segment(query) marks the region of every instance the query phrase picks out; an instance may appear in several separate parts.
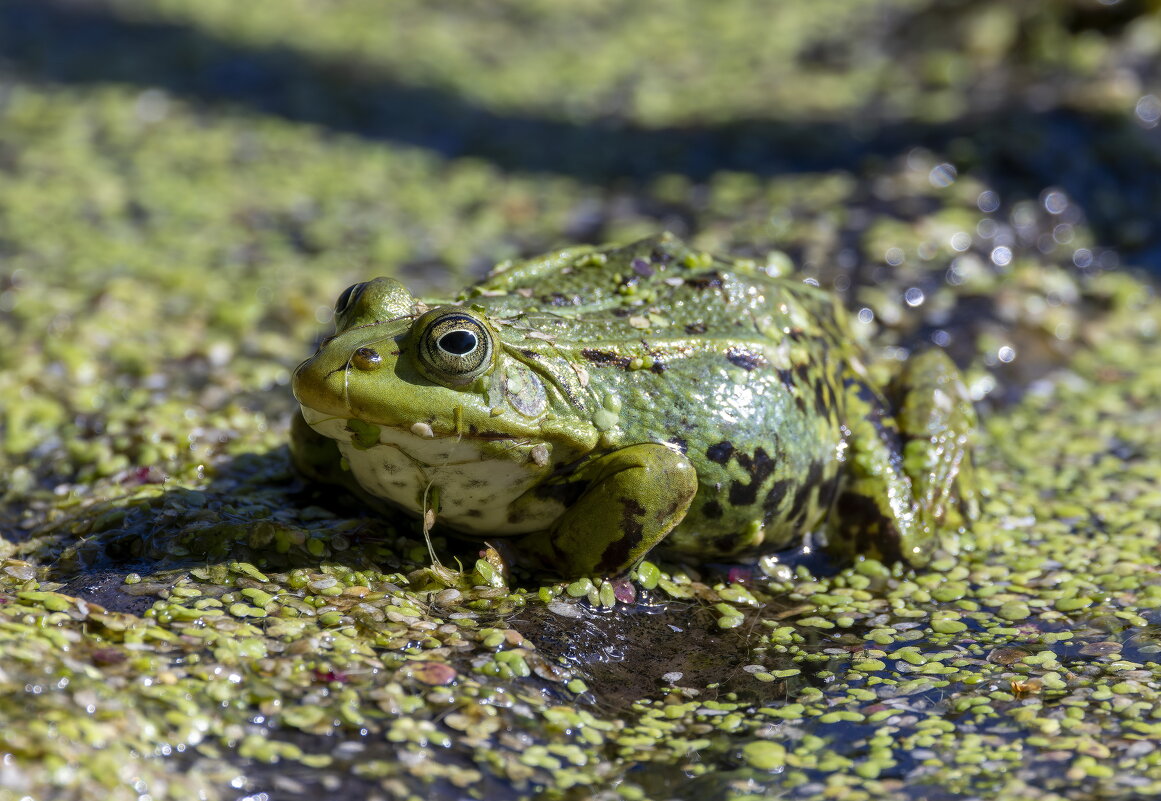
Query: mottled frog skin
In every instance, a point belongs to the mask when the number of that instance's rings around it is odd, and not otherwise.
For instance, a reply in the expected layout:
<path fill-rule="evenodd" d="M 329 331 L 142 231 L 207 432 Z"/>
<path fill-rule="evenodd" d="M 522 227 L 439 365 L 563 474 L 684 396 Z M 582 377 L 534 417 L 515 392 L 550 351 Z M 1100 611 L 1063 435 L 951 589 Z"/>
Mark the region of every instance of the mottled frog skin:
<path fill-rule="evenodd" d="M 922 565 L 936 546 L 974 516 L 969 457 L 975 414 L 957 370 L 940 350 L 928 351 L 903 362 L 888 387 L 873 387 L 843 307 L 831 294 L 798 280 L 772 277 L 752 263 L 713 257 L 664 234 L 617 249 L 574 248 L 499 269 L 455 302 L 425 303 L 393 279 L 381 278 L 347 288 L 336 305 L 336 331 L 294 372 L 293 389 L 303 414 L 292 432 L 292 453 L 301 472 L 318 480 L 348 484 L 417 515 L 434 510 L 439 523 L 475 537 L 515 536 L 530 566 L 568 576 L 620 574 L 658 545 L 698 562 L 790 547 L 813 530 L 839 555 L 865 554 Z"/>

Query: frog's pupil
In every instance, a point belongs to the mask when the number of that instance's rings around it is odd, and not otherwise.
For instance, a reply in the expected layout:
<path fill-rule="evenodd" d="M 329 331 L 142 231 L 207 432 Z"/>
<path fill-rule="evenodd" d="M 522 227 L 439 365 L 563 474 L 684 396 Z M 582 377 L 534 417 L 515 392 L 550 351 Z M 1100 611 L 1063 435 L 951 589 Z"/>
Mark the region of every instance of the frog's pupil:
<path fill-rule="evenodd" d="M 478 341 L 476 335 L 469 331 L 463 330 L 456 330 L 447 333 L 440 337 L 438 344 L 440 348 L 451 355 L 462 356 L 469 354 L 477 347 Z"/>

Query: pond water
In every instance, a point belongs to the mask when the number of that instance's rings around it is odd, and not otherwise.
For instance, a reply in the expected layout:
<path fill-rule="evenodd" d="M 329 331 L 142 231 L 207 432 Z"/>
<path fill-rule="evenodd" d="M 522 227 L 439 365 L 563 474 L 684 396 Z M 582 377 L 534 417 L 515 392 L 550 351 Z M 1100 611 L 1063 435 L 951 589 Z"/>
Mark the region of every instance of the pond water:
<path fill-rule="evenodd" d="M 1160 18 L 1143 3 L 913 3 L 783 4 L 767 13 L 743 2 L 564 6 L 518 1 L 474 5 L 287 2 L 279 12 L 215 2 L 8 2 L 0 5 L 0 587 L 0 799 L 296 799 L 328 795 L 386 799 L 1137 798 L 1161 792 L 1161 439 L 1161 310 L 1154 283 L 1161 261 Z M 628 241 L 667 228 L 706 250 L 770 260 L 843 296 L 886 364 L 923 347 L 944 347 L 963 368 L 983 421 L 976 461 L 983 489 L 982 519 L 921 571 L 864 559 L 846 566 L 800 550 L 741 565 L 684 564 L 662 553 L 623 581 L 548 583 L 516 566 L 506 582 L 475 563 L 479 548 L 435 536 L 442 562 L 466 568 L 455 587 L 434 582 L 418 525 L 302 482 L 288 466 L 289 372 L 331 326 L 331 301 L 350 282 L 392 273 L 426 294 L 458 289 L 498 261 L 574 242 Z M 588 59 L 565 58 L 562 41 L 581 47 Z"/>

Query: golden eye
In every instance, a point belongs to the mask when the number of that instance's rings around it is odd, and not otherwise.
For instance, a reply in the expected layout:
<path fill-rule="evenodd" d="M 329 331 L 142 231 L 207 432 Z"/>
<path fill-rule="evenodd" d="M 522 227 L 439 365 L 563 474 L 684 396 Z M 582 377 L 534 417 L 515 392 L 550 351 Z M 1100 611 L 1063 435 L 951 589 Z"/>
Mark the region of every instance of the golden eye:
<path fill-rule="evenodd" d="M 444 383 L 459 385 L 469 383 L 492 368 L 493 342 L 491 333 L 481 321 L 464 312 L 457 310 L 436 309 L 426 315 L 417 322 L 416 328 L 420 333 L 418 341 L 418 354 L 421 365 L 429 377 Z"/>

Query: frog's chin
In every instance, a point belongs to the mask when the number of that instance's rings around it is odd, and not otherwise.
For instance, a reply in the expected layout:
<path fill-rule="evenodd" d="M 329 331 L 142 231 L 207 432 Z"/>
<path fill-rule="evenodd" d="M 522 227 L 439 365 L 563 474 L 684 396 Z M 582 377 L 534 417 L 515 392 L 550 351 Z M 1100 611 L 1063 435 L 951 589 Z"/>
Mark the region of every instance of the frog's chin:
<path fill-rule="evenodd" d="M 559 508 L 544 507 L 543 511 L 531 510 L 514 521 L 510 513 L 513 502 L 542 480 L 550 468 L 532 452 L 542 446 L 522 440 L 455 436 L 434 436 L 430 428 L 420 424 L 405 427 L 370 424 L 338 417 L 302 406 L 304 420 L 319 433 L 335 440 L 356 481 L 366 492 L 392 502 L 414 514 L 420 514 L 433 502 L 432 491 L 438 488 L 440 499 L 439 521 L 470 533 L 516 534 L 544 529 L 561 513 Z"/>

